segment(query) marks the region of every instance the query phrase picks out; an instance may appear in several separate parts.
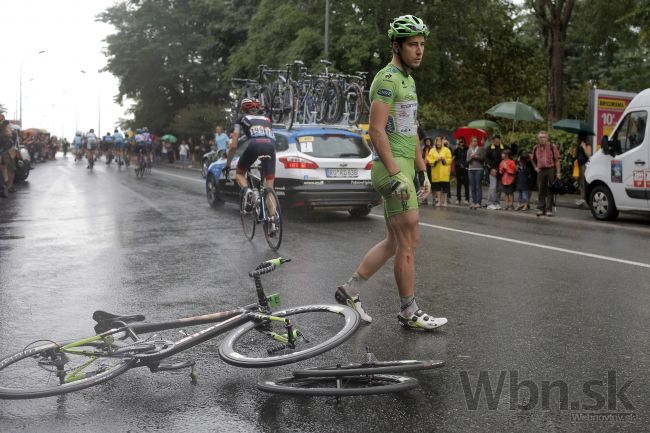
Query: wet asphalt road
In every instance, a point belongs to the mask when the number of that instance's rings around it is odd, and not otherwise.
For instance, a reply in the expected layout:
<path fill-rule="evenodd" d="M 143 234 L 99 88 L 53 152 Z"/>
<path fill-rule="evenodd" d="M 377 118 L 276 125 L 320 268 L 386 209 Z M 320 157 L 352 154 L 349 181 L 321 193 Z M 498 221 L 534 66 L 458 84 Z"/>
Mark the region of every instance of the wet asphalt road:
<path fill-rule="evenodd" d="M 199 384 L 191 387 L 186 372 L 153 374 L 143 369 L 132 370 L 106 384 L 62 397 L 27 401 L 0 401 L 0 432 L 208 432 L 362 432 L 573 432 L 648 431 L 650 385 L 650 264 L 650 218 L 642 216 L 624 216 L 615 223 L 598 223 L 584 210 L 561 208 L 558 217 L 539 219 L 535 216 L 452 207 L 443 210 L 430 207 L 421 210 L 421 243 L 417 259 L 417 303 L 427 311 L 450 318 L 448 326 L 429 335 L 402 330 L 394 320 L 398 304 L 391 265 L 377 273 L 361 297 L 375 322 L 359 330 L 346 344 L 322 356 L 292 366 L 261 371 L 231 367 L 218 359 L 216 339 L 200 346 L 180 358 L 197 360 Z M 92 332 L 92 312 L 97 309 L 125 313 L 141 313 L 154 320 L 206 313 L 252 302 L 255 296 L 247 272 L 261 261 L 275 256 L 260 235 L 251 242 L 244 240 L 234 205 L 212 210 L 205 201 L 203 181 L 197 173 L 159 167 L 140 181 L 133 172 L 98 163 L 92 174 L 69 158 L 39 165 L 11 199 L 0 201 L 0 355 L 11 354 L 37 338 L 82 337 Z M 264 279 L 267 288 L 280 291 L 285 306 L 332 301 L 333 288 L 349 276 L 366 250 L 385 235 L 380 209 L 357 221 L 343 212 L 287 215 L 281 255 L 295 260 Z M 402 394 L 345 398 L 338 404 L 331 399 L 272 396 L 255 389 L 258 378 L 284 376 L 292 367 L 360 360 L 366 345 L 381 359 L 445 359 L 445 368 L 415 374 L 422 388 Z M 479 377 L 490 379 L 495 405 L 489 403 L 484 394 L 471 403 Z M 544 382 L 556 382 L 548 403 L 544 401 Z M 557 381 L 566 384 L 567 398 L 561 398 Z M 616 391 L 631 381 L 617 398 Z M 588 408 L 603 400 L 604 407 Z"/>

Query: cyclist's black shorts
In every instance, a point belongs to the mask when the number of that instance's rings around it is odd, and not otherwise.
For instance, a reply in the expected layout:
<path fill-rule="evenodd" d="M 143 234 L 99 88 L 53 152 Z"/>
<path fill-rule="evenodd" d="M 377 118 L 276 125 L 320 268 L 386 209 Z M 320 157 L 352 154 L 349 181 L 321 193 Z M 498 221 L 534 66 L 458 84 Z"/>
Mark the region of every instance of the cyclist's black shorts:
<path fill-rule="evenodd" d="M 266 180 L 271 180 L 275 178 L 276 155 L 275 148 L 275 144 L 273 140 L 257 139 L 259 140 L 250 140 L 248 146 L 240 158 L 237 165 L 237 170 L 244 173 L 248 171 L 252 164 L 256 161 L 259 156 L 265 155 L 269 155 L 271 158 L 265 158 L 261 160 L 262 169 Z"/>

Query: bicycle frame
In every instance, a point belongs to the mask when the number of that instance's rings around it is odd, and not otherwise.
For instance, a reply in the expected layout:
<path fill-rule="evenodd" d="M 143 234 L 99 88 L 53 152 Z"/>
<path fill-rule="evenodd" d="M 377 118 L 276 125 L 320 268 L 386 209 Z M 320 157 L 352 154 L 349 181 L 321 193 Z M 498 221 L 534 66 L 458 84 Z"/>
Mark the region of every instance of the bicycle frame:
<path fill-rule="evenodd" d="M 259 166 L 253 166 L 248 170 L 247 177 L 247 181 L 251 188 L 258 191 L 257 200 L 259 203 L 259 212 L 256 212 L 256 221 L 257 223 L 265 221 L 268 217 L 267 204 L 265 198 L 265 190 L 264 183 L 263 179 L 265 178 L 261 165 Z M 256 170 L 260 173 L 259 177 L 252 174 L 250 170 Z M 254 206 L 254 210 L 258 207 Z"/>

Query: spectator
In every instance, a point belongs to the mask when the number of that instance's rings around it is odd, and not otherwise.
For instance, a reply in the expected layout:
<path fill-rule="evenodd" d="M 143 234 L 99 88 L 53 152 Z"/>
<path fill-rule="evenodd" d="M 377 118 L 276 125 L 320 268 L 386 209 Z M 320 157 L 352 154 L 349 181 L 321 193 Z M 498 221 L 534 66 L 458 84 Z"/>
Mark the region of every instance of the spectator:
<path fill-rule="evenodd" d="M 447 200 L 450 190 L 449 186 L 452 157 L 450 149 L 444 145 L 442 136 L 438 136 L 435 141 L 435 146 L 428 152 L 427 161 L 431 166 L 431 177 L 432 189 L 435 193 L 435 205 L 445 207 L 448 205 Z"/>
<path fill-rule="evenodd" d="M 181 164 L 182 169 L 185 169 L 187 164 L 189 151 L 189 147 L 187 143 L 183 140 L 179 148 L 179 153 Z"/>
<path fill-rule="evenodd" d="M 502 160 L 499 167 L 499 174 L 501 175 L 503 190 L 506 196 L 506 210 L 514 210 L 514 193 L 516 174 L 516 167 L 515 163 L 512 159 L 512 153 L 510 149 L 505 149 L 502 154 Z"/>
<path fill-rule="evenodd" d="M 485 160 L 489 176 L 489 184 L 487 205 L 487 209 L 494 210 L 500 210 L 501 208 L 499 196 L 501 191 L 501 177 L 499 174 L 499 168 L 502 153 L 505 148 L 501 142 L 499 135 L 495 135 L 490 139 L 486 138 L 485 143 L 490 143 L 485 145 Z"/>
<path fill-rule="evenodd" d="M 547 131 L 540 131 L 538 134 L 538 144 L 534 146 L 532 154 L 532 162 L 537 175 L 537 183 L 539 194 L 537 216 L 545 215 L 550 217 L 553 216 L 552 210 L 554 205 L 553 199 L 553 195 L 549 193 L 549 187 L 555 178 L 560 179 L 560 154 L 555 144 L 550 143 Z"/>
<path fill-rule="evenodd" d="M 433 139 L 430 137 L 426 137 L 425 139 L 424 137 L 423 158 L 427 167 L 427 175 L 429 179 L 430 183 L 431 181 L 431 166 L 428 164 L 427 159 L 429 153 L 433 146 Z"/>
<path fill-rule="evenodd" d="M 225 156 L 227 152 L 227 148 L 230 140 L 228 135 L 223 132 L 222 126 L 217 126 L 215 132 L 215 136 L 216 148 L 218 157 L 221 156 Z"/>
<path fill-rule="evenodd" d="M 527 211 L 529 208 L 529 183 L 532 176 L 531 170 L 529 166 L 529 160 L 527 152 L 522 152 L 518 159 L 515 184 L 518 195 L 518 206 L 514 209 L 518 211 L 520 210 Z"/>
<path fill-rule="evenodd" d="M 0 181 L 1 183 L 0 196 L 5 198 L 8 196 L 7 192 L 13 192 L 13 177 L 15 173 L 15 164 L 12 171 L 12 165 L 14 162 L 13 157 L 10 152 L 15 150 L 12 132 L 9 123 L 5 118 L 4 114 L 0 113 Z"/>
<path fill-rule="evenodd" d="M 588 137 L 586 134 L 582 133 L 578 135 L 578 146 L 576 150 L 576 159 L 578 164 L 579 170 L 580 199 L 576 201 L 576 205 L 581 206 L 586 205 L 587 201 L 586 191 L 585 172 L 586 163 L 588 162 L 592 154 L 592 147 L 587 141 Z"/>
<path fill-rule="evenodd" d="M 460 137 L 457 142 L 457 146 L 453 153 L 454 157 L 456 184 L 457 201 L 460 206 L 461 202 L 461 189 L 464 188 L 465 204 L 469 204 L 469 183 L 468 170 L 467 149 L 464 137 Z"/>
<path fill-rule="evenodd" d="M 476 209 L 481 207 L 482 197 L 482 186 L 481 182 L 483 174 L 484 154 L 483 148 L 478 147 L 478 138 L 472 136 L 466 159 L 468 163 L 468 175 L 471 188 L 471 198 L 472 204 L 470 205 L 470 209 Z"/>
<path fill-rule="evenodd" d="M 165 160 L 169 162 L 169 158 L 168 153 L 169 152 L 167 144 L 169 144 L 165 141 L 163 140 L 161 141 L 160 150 L 161 160 Z"/>

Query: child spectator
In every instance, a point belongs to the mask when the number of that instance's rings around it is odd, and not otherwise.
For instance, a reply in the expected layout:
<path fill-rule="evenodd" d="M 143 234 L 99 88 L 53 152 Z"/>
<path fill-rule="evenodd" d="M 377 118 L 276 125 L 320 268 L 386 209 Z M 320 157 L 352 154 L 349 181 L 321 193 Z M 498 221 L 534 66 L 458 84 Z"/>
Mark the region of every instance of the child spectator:
<path fill-rule="evenodd" d="M 499 164 L 499 174 L 500 174 L 504 192 L 506 196 L 506 210 L 514 210 L 514 195 L 516 172 L 516 167 L 515 163 L 512 159 L 512 154 L 509 149 L 505 149 L 502 153 L 502 160 Z"/>
<path fill-rule="evenodd" d="M 529 187 L 530 179 L 532 175 L 528 163 L 528 156 L 526 152 L 522 152 L 518 160 L 515 185 L 516 183 L 516 189 L 518 193 L 518 206 L 514 209 L 518 211 L 520 210 L 527 211 L 529 208 Z"/>

